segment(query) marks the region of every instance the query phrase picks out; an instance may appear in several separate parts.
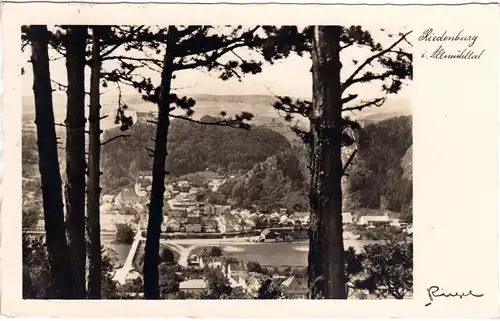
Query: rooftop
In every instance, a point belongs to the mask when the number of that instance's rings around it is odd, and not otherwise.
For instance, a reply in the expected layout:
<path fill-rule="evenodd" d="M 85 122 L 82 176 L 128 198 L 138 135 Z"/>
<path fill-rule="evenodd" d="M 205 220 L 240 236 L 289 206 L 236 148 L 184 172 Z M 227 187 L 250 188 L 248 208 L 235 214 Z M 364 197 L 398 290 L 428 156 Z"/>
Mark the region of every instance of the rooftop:
<path fill-rule="evenodd" d="M 204 279 L 191 279 L 182 282 L 179 284 L 179 288 L 180 290 L 185 289 L 205 289 L 206 287 L 206 283 Z"/>
<path fill-rule="evenodd" d="M 379 222 L 383 222 L 388 221 L 391 219 L 387 216 L 382 215 L 378 216 L 362 216 L 361 219 L 363 219 L 367 221 Z"/>

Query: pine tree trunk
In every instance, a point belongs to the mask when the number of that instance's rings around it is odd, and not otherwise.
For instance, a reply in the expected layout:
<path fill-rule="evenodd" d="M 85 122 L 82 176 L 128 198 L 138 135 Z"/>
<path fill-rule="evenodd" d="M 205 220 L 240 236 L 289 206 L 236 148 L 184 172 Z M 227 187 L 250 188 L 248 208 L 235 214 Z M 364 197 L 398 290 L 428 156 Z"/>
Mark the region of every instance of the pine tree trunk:
<path fill-rule="evenodd" d="M 67 28 L 66 63 L 68 79 L 67 100 L 66 130 L 67 134 L 66 141 L 66 194 L 68 238 L 70 251 L 75 295 L 77 299 L 83 299 L 86 295 L 85 285 L 86 265 L 85 222 L 85 170 L 86 166 L 85 155 L 85 88 L 84 84 L 85 76 L 84 70 L 86 61 L 85 56 L 87 27 L 79 26 L 72 26 Z"/>
<path fill-rule="evenodd" d="M 36 124 L 38 140 L 39 168 L 41 179 L 47 250 L 51 267 L 52 283 L 56 299 L 72 299 L 72 279 L 69 270 L 69 254 L 66 240 L 62 188 L 57 148 L 57 142 L 54 117 L 48 51 L 48 32 L 46 26 L 30 26 L 32 50 L 31 61 L 32 62 L 34 83 L 33 88 L 35 100 Z"/>
<path fill-rule="evenodd" d="M 163 217 L 163 212 L 165 185 L 167 146 L 167 139 L 170 122 L 169 118 L 170 100 L 169 96 L 173 71 L 173 57 L 171 53 L 173 41 L 167 41 L 167 51 L 164 58 L 164 62 L 161 80 L 161 92 L 158 104 L 159 112 L 155 138 L 155 142 L 152 177 L 153 175 L 147 232 L 144 260 L 144 293 L 145 299 L 160 299 L 158 266 L 159 264 L 159 243 L 161 235 L 161 225 Z M 172 40 L 172 27 L 170 26 L 168 36 Z"/>
<path fill-rule="evenodd" d="M 341 89 L 340 72 L 342 66 L 339 60 L 341 27 L 337 26 L 315 27 L 313 39 L 312 55 L 313 67 L 313 107 L 310 115 L 311 131 L 313 135 L 312 152 L 310 197 L 311 215 L 309 262 L 308 266 L 310 294 L 310 298 L 339 299 L 346 299 L 346 294 L 344 272 L 344 255 L 342 217 L 342 193 L 341 186 L 342 170 L 341 147 L 342 117 Z"/>
<path fill-rule="evenodd" d="M 92 32 L 92 41 L 93 45 L 92 52 L 91 80 L 90 89 L 89 133 L 89 149 L 88 172 L 87 197 L 87 211 L 89 238 L 89 265 L 88 299 L 101 299 L 101 250 L 100 227 L 100 214 L 99 210 L 100 198 L 100 136 L 101 132 L 100 125 L 100 71 L 101 69 L 99 27 L 93 27 Z"/>

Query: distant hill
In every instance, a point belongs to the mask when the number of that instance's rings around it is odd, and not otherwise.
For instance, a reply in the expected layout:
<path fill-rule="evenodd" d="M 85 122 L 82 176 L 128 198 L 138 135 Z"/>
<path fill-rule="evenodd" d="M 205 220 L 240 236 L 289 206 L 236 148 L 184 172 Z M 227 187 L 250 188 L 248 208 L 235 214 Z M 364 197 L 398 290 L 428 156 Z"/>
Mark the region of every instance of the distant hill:
<path fill-rule="evenodd" d="M 221 111 L 225 111 L 229 117 L 244 111 L 251 112 L 255 116 L 252 122 L 257 125 L 274 125 L 275 130 L 287 136 L 290 134 L 289 125 L 283 118 L 271 105 L 277 100 L 273 95 L 225 95 L 195 94 L 189 96 L 196 100 L 193 118 L 198 119 L 205 115 L 218 116 Z M 379 121 L 397 116 L 412 115 L 411 102 L 407 99 L 389 97 L 383 106 L 375 108 L 368 108 L 361 111 L 344 113 L 349 117 L 365 121 L 366 124 Z M 156 105 L 143 101 L 140 95 L 125 95 L 121 98 L 129 107 L 128 114 L 136 118 L 136 113 L 149 113 L 157 110 Z M 104 129 L 115 127 L 113 120 L 118 105 L 116 96 L 111 94 L 104 94 L 101 99 L 102 108 L 101 115 L 111 115 L 101 122 Z M 57 93 L 53 95 L 55 116 L 56 122 L 64 122 L 66 109 L 66 94 Z M 22 100 L 23 120 L 28 121 L 35 119 L 33 96 L 24 96 Z M 302 117 L 296 117 L 302 126 L 308 127 L 308 120 Z M 361 103 L 359 101 L 350 103 L 347 107 Z"/>

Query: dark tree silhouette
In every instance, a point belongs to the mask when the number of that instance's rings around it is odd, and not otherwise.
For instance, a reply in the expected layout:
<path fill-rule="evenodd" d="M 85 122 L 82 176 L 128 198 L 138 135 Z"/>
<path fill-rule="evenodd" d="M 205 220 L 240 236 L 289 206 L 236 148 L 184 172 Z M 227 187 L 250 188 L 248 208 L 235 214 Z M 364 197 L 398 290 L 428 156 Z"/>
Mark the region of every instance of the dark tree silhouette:
<path fill-rule="evenodd" d="M 71 255 L 70 259 L 72 266 L 75 298 L 82 299 L 86 297 L 86 250 L 85 227 L 85 170 L 86 166 L 85 153 L 85 82 L 86 48 L 87 26 L 72 26 L 67 28 L 66 45 L 66 65 L 68 81 L 67 98 L 66 131 L 66 187 L 67 225 L 69 248 Z"/>
<path fill-rule="evenodd" d="M 164 248 L 161 255 L 161 261 L 164 263 L 171 264 L 175 263 L 175 257 L 173 252 L 168 248 Z"/>
<path fill-rule="evenodd" d="M 179 118 L 202 124 L 248 129 L 249 125 L 244 122 L 252 118 L 252 114 L 244 112 L 233 117 L 227 117 L 225 112 L 221 112 L 221 118 L 213 121 L 196 120 L 192 118 L 195 100 L 185 97 L 179 97 L 172 92 L 171 81 L 176 71 L 199 68 L 203 67 L 209 70 L 220 71 L 220 78 L 224 80 L 247 73 L 257 73 L 261 71 L 260 64 L 253 61 L 240 59 L 239 61 L 231 60 L 225 63 L 220 62 L 220 58 L 238 48 L 252 46 L 256 38 L 255 32 L 258 27 L 246 31 L 240 26 L 232 28 L 228 35 L 209 34 L 214 28 L 207 26 L 192 26 L 182 27 L 170 26 L 155 33 L 148 29 L 136 31 L 133 39 L 126 42 L 126 48 L 144 50 L 150 49 L 158 55 L 164 50 L 164 56 L 162 60 L 150 58 L 139 58 L 119 56 L 109 56 L 102 59 L 118 59 L 121 63 L 122 70 L 117 69 L 105 75 L 105 79 L 112 82 L 121 82 L 132 86 L 142 93 L 145 100 L 158 104 L 158 115 L 156 123 L 156 132 L 154 140 L 154 151 L 150 150 L 153 156 L 153 177 L 145 251 L 144 272 L 144 293 L 146 299 L 159 299 L 160 295 L 158 283 L 159 244 L 163 206 L 164 183 L 166 174 L 167 138 L 171 118 Z M 161 72 L 161 82 L 159 86 L 154 86 L 151 80 L 144 77 L 134 77 L 133 72 L 137 69 L 145 66 L 150 69 Z M 177 108 L 186 112 L 182 115 L 172 113 Z"/>
<path fill-rule="evenodd" d="M 65 151 L 72 154 L 73 167 L 67 167 L 68 180 L 67 185 L 67 207 L 68 224 L 67 228 L 68 236 L 73 248 L 85 249 L 85 245 L 82 241 L 85 235 L 82 214 L 85 210 L 84 205 L 85 195 L 81 194 L 85 187 L 85 181 L 84 174 L 86 170 L 84 156 L 85 149 L 83 137 L 85 120 L 81 109 L 84 105 L 84 95 L 89 94 L 91 98 L 91 104 L 89 134 L 89 182 L 87 207 L 88 211 L 89 261 L 90 265 L 89 282 L 89 298 L 100 298 L 101 287 L 98 283 L 101 279 L 101 267 L 99 213 L 100 188 L 99 184 L 100 168 L 100 146 L 108 142 L 128 135 L 118 135 L 100 143 L 100 137 L 101 131 L 99 127 L 100 92 L 99 93 L 101 60 L 105 56 L 111 54 L 128 38 L 119 39 L 115 36 L 110 27 L 94 26 L 99 31 L 101 40 L 96 44 L 96 37 L 90 38 L 85 26 L 56 26 L 52 32 L 47 31 L 47 40 L 51 47 L 62 57 L 66 57 L 68 74 L 68 86 L 52 81 L 58 88 L 66 90 L 68 94 L 68 108 L 68 115 L 66 124 L 56 124 L 66 127 L 68 133 L 67 140 L 78 140 L 81 146 L 72 143 Z M 80 273 L 85 269 L 85 252 L 76 254 L 75 269 L 78 290 L 79 299 L 85 291 L 85 274 Z M 122 106 L 118 104 L 116 122 L 121 124 L 120 129 L 125 130 L 132 124 L 132 118 L 125 116 Z M 85 93 L 84 88 L 84 65 L 90 65 L 92 69 L 91 82 L 91 93 Z M 22 32 L 23 48 L 32 41 L 30 36 L 31 28 L 24 26 Z M 124 27 L 131 35 L 137 27 Z M 88 52 L 85 50 L 88 45 L 92 45 L 92 51 Z M 71 175 L 72 186 L 69 185 Z M 79 46 L 72 46 L 77 42 Z M 49 72 L 49 86 L 51 80 Z M 79 108 L 77 114 L 75 108 Z M 67 156 L 67 162 L 71 161 Z"/>
<path fill-rule="evenodd" d="M 310 129 L 312 138 L 310 202 L 311 214 L 309 249 L 309 274 L 311 282 L 310 297 L 315 298 L 322 297 L 332 299 L 346 299 L 344 280 L 344 252 L 342 232 L 342 198 L 341 183 L 342 171 L 341 144 L 342 124 L 343 120 L 341 114 L 342 105 L 341 101 L 340 60 L 340 37 L 343 31 L 339 25 L 331 27 L 314 27 L 314 33 L 312 50 L 313 72 L 313 100 L 311 112 L 309 118 L 311 122 Z"/>
<path fill-rule="evenodd" d="M 31 26 L 24 28 L 25 33 L 31 42 L 32 50 L 31 60 L 33 67 L 34 83 L 33 87 L 35 100 L 36 122 L 38 141 L 39 167 L 41 180 L 47 248 L 51 270 L 51 280 L 55 298 L 62 299 L 69 299 L 73 297 L 72 278 L 70 273 L 68 248 L 66 240 L 64 214 L 60 172 L 58 160 L 57 141 L 55 130 L 49 65 L 48 46 L 49 35 L 46 26 Z"/>
<path fill-rule="evenodd" d="M 88 181 L 87 184 L 87 210 L 89 242 L 88 246 L 89 264 L 88 297 L 91 299 L 101 299 L 101 249 L 99 208 L 100 198 L 100 142 L 101 131 L 100 126 L 100 74 L 101 70 L 100 53 L 101 49 L 100 46 L 101 40 L 100 38 L 101 28 L 95 25 L 92 29 L 92 52 L 91 69 L 90 92 L 89 131 Z"/>
<path fill-rule="evenodd" d="M 269 59 L 280 55 L 287 57 L 292 50 L 300 54 L 304 51 L 311 51 L 313 62 L 313 103 L 281 96 L 274 107 L 280 111 L 285 112 L 285 119 L 291 121 L 295 113 L 307 118 L 311 121 L 309 130 L 302 129 L 297 126 L 292 127 L 299 137 L 310 147 L 310 157 L 311 183 L 310 188 L 311 226 L 309 260 L 309 284 L 311 297 L 334 298 L 346 298 L 344 269 L 342 263 L 344 253 L 342 235 L 342 198 L 341 181 L 354 157 L 350 157 L 346 163 L 342 163 L 341 148 L 355 143 L 356 135 L 352 135 L 360 128 L 358 123 L 342 116 L 343 112 L 361 110 L 365 108 L 382 106 L 388 94 L 397 93 L 402 87 L 404 79 L 412 77 L 412 55 L 396 47 L 404 41 L 409 43 L 406 37 L 411 32 L 400 34 L 398 40 L 385 49 L 378 43 L 374 41 L 370 33 L 357 26 L 343 28 L 338 26 L 324 27 L 306 27 L 303 32 L 298 32 L 296 27 L 285 27 L 278 28 L 274 27 L 266 31 L 277 39 L 300 39 L 303 45 L 291 46 L 269 50 Z M 339 52 L 354 45 L 370 48 L 373 54 L 363 62 L 352 61 L 358 68 L 342 83 L 340 77 L 341 65 Z M 350 94 L 346 97 L 341 96 L 353 85 L 375 81 L 382 82 L 383 96 L 366 101 L 357 101 L 358 94 Z M 383 71 L 376 73 L 368 69 L 376 62 L 382 67 Z M 330 76 L 325 74 L 329 68 Z"/>
<path fill-rule="evenodd" d="M 362 264 L 366 272 L 366 277 L 356 282 L 356 288 L 366 289 L 379 297 L 386 298 L 391 296 L 397 299 L 403 299 L 409 293 L 413 291 L 413 242 L 410 240 L 403 240 L 395 238 L 383 244 L 376 244 L 365 246 Z"/>

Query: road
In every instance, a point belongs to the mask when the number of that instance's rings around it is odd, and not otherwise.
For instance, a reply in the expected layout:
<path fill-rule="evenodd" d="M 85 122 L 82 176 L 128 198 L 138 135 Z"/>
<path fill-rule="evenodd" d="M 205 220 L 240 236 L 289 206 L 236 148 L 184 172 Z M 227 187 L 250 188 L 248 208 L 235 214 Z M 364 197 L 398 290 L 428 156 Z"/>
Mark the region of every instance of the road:
<path fill-rule="evenodd" d="M 133 270 L 133 260 L 134 258 L 141 240 L 143 239 L 141 236 L 141 230 L 139 229 L 136 234 L 130 250 L 126 260 L 123 266 L 122 267 L 115 270 L 115 274 L 113 279 L 117 281 L 121 284 L 123 284 L 126 282 L 126 278 L 129 273 Z"/>

